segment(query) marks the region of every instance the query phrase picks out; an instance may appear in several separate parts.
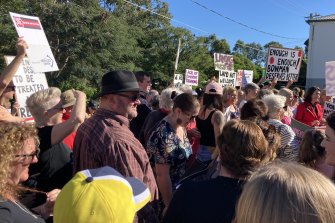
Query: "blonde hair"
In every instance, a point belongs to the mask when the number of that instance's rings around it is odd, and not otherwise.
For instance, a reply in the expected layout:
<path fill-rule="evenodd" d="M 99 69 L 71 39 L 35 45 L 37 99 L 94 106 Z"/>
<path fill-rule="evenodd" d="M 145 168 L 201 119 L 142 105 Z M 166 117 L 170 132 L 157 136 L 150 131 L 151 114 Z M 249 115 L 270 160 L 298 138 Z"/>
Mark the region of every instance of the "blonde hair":
<path fill-rule="evenodd" d="M 230 95 L 235 92 L 237 94 L 237 89 L 231 86 L 226 86 L 223 88 L 223 92 L 222 97 L 223 103 L 226 103 L 228 100 Z M 237 95 L 235 96 L 237 97 Z"/>
<path fill-rule="evenodd" d="M 12 185 L 9 185 L 9 181 L 11 170 L 11 166 L 15 155 L 19 151 L 23 149 L 24 142 L 28 139 L 33 138 L 38 145 L 38 140 L 36 128 L 31 125 L 19 123 L 0 122 L 0 127 L 0 177 L 1 175 L 0 182 L 0 196 L 4 198 L 8 198 L 8 196 L 15 197 L 17 193 L 17 188 Z"/>
<path fill-rule="evenodd" d="M 262 167 L 253 174 L 245 185 L 237 206 L 235 223 L 281 223 L 285 222 L 306 223 L 312 223 L 319 222 L 324 223 L 335 222 L 335 187 L 331 181 L 321 174 L 313 170 L 296 163 L 276 161 L 271 164 Z"/>
<path fill-rule="evenodd" d="M 280 89 L 278 94 L 282 96 L 286 96 L 284 97 L 289 98 L 293 93 L 293 91 L 287 88 L 282 88 Z"/>
<path fill-rule="evenodd" d="M 51 87 L 46 89 L 39 91 L 36 92 L 27 98 L 26 103 L 27 107 L 37 123 L 41 123 L 43 119 L 43 113 L 49 109 L 54 105 L 54 99 L 59 98 L 60 98 L 61 94 L 61 92 L 59 88 L 53 87 Z"/>
<path fill-rule="evenodd" d="M 223 128 L 222 135 L 218 137 L 218 146 L 220 150 L 221 165 L 227 169 L 233 175 L 238 178 L 244 178 L 248 176 L 253 170 L 269 160 L 268 151 L 268 143 L 261 129 L 254 122 L 246 120 L 241 120 L 233 119 L 226 123 Z"/>

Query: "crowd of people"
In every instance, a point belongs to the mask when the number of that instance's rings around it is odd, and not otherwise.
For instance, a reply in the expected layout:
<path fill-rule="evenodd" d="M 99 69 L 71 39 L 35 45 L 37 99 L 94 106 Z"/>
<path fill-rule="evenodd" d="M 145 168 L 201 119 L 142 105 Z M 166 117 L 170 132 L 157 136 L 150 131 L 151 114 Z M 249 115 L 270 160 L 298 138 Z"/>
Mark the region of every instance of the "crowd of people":
<path fill-rule="evenodd" d="M 309 88 L 305 96 L 302 89 L 296 87 L 291 90 L 292 81 L 279 90 L 275 89 L 277 80 L 249 84 L 239 89 L 229 86 L 224 87 L 212 79 L 204 87 L 194 90 L 188 86 L 177 88 L 170 86 L 160 92 L 151 88 L 151 73 L 143 71 L 135 72 L 120 70 L 110 71 L 103 75 L 99 95 L 88 102 L 85 93 L 72 89 L 62 92 L 56 86 L 35 92 L 27 98 L 26 105 L 34 119 L 34 123 L 27 123 L 19 114 L 19 105 L 11 100 L 16 91 L 12 80 L 26 53 L 27 45 L 21 37 L 17 44 L 17 56 L 0 75 L 0 171 L 2 176 L 0 180 L 0 222 L 66 222 L 117 222 L 164 223 L 231 222 L 273 222 L 277 223 L 292 222 L 335 222 L 335 187 L 334 183 L 335 151 L 335 112 L 323 118 L 323 102 L 334 100 L 318 87 Z M 293 119 L 310 126 L 301 139 L 292 127 Z"/>

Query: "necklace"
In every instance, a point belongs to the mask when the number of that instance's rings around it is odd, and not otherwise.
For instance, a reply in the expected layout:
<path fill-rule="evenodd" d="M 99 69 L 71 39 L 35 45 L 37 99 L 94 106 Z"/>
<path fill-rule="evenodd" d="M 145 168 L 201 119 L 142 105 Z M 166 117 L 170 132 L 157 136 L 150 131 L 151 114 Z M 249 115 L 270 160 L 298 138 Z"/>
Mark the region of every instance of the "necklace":
<path fill-rule="evenodd" d="M 15 201 L 14 200 L 14 204 L 15 204 L 23 211 L 32 216 L 36 219 L 37 219 L 39 218 L 35 215 L 24 206 L 19 202 Z"/>

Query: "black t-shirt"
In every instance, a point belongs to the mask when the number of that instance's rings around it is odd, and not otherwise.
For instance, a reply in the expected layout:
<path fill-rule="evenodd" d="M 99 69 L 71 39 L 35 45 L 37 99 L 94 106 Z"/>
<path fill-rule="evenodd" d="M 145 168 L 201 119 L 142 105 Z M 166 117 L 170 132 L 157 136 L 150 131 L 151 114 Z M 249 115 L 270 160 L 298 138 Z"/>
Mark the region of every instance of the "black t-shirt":
<path fill-rule="evenodd" d="M 230 223 L 234 217 L 236 203 L 242 191 L 243 180 L 235 179 L 220 176 L 216 178 L 200 182 L 190 182 L 186 183 L 179 188 L 174 195 L 162 223 L 202 223 L 206 222 L 215 223 Z"/>
<path fill-rule="evenodd" d="M 0 198 L 0 222 L 3 223 L 42 223 L 46 222 L 43 219 L 29 211 L 28 209 L 21 204 L 16 204 L 10 201 L 5 201 Z"/>

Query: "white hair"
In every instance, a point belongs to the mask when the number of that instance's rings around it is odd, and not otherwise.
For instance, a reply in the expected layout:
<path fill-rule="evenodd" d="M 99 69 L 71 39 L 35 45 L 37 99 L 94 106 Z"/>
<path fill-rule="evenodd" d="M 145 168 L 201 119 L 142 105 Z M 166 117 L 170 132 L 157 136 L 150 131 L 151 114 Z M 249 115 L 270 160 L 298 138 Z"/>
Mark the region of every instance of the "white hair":
<path fill-rule="evenodd" d="M 191 86 L 187 85 L 183 85 L 179 88 L 181 92 L 182 91 L 184 93 L 191 94 L 192 96 L 192 91 L 193 91 Z"/>
<path fill-rule="evenodd" d="M 262 99 L 267 106 L 268 106 L 268 112 L 270 117 L 274 115 L 277 115 L 283 108 L 285 106 L 286 98 L 287 97 L 279 95 L 271 94 L 269 95 L 265 95 Z"/>
<path fill-rule="evenodd" d="M 161 93 L 159 100 L 159 107 L 168 111 L 171 111 L 173 107 L 173 98 L 171 98 L 172 92 L 174 91 L 175 93 L 175 97 L 180 94 L 183 93 L 182 91 L 176 88 L 165 88 Z"/>

